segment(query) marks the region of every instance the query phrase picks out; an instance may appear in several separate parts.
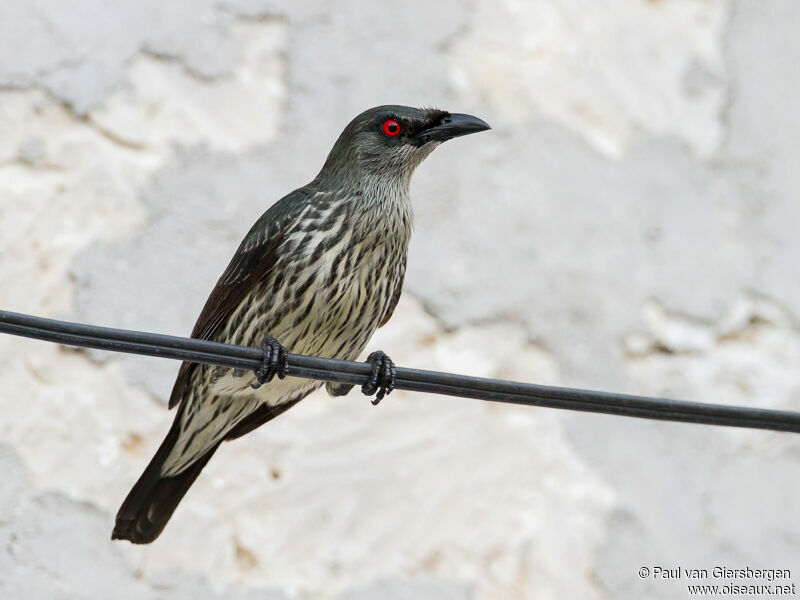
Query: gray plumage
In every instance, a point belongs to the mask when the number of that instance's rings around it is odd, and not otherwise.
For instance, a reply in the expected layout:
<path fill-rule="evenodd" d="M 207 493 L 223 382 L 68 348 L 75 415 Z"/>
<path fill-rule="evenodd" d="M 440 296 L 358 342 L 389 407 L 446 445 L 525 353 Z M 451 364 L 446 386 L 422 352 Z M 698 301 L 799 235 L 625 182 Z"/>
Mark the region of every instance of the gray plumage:
<path fill-rule="evenodd" d="M 362 352 L 375 330 L 389 319 L 399 298 L 405 273 L 407 249 L 413 227 L 408 185 L 413 171 L 441 141 L 489 128 L 477 118 L 437 110 L 383 105 L 369 110 L 356 117 L 340 135 L 319 174 L 311 183 L 288 194 L 266 211 L 250 230 L 212 292 L 193 330 L 192 337 L 255 347 L 268 333 L 294 353 L 353 360 Z M 160 534 L 179 502 L 221 442 L 241 436 L 286 410 L 322 384 L 311 380 L 289 377 L 253 389 L 255 374 L 234 373 L 231 369 L 191 363 L 182 363 L 168 406 L 179 407 L 169 434 L 119 510 L 112 538 L 147 544 Z M 352 386 L 327 384 L 332 395 L 346 394 Z"/>

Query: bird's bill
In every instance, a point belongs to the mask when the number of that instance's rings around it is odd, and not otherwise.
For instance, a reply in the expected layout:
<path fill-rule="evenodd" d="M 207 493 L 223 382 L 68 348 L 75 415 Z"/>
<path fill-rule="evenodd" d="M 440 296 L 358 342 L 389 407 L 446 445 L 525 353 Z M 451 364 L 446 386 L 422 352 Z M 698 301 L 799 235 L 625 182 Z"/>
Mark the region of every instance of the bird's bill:
<path fill-rule="evenodd" d="M 481 119 L 467 114 L 453 113 L 446 117 L 438 124 L 434 126 L 423 130 L 416 136 L 424 143 L 435 141 L 442 142 L 454 138 L 491 129 L 489 125 Z"/>

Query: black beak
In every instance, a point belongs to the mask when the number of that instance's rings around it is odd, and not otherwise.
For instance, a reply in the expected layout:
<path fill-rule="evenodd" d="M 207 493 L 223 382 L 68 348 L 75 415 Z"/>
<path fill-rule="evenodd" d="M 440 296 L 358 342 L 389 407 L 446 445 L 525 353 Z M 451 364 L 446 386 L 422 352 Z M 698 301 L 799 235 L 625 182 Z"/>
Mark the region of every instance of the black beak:
<path fill-rule="evenodd" d="M 484 120 L 471 115 L 465 114 L 453 113 L 443 118 L 439 124 L 428 128 L 418 133 L 416 137 L 422 144 L 434 141 L 442 142 L 453 138 L 492 129 Z"/>

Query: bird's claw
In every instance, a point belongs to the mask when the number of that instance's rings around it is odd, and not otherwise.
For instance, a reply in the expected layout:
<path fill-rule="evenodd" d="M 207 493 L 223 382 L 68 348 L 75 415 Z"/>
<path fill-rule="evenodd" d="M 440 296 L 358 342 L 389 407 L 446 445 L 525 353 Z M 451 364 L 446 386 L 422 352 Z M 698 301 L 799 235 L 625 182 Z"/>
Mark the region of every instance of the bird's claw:
<path fill-rule="evenodd" d="M 288 371 L 288 349 L 282 345 L 272 336 L 266 336 L 261 343 L 261 347 L 263 351 L 262 365 L 254 371 L 257 381 L 251 384 L 251 388 L 258 389 L 264 384 L 270 382 L 276 374 L 279 379 L 284 379 Z"/>
<path fill-rule="evenodd" d="M 367 361 L 371 365 L 372 369 L 369 379 L 362 386 L 362 393 L 368 396 L 376 394 L 376 398 L 371 401 L 373 405 L 377 405 L 384 397 L 392 392 L 395 387 L 396 371 L 395 365 L 388 355 L 381 351 L 375 351 L 368 356 Z"/>

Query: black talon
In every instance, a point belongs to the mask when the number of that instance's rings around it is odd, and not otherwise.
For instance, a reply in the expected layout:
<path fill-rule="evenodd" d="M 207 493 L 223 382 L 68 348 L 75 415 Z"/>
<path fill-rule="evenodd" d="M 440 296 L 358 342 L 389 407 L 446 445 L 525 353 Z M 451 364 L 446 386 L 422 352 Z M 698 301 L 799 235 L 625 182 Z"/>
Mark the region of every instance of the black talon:
<path fill-rule="evenodd" d="M 276 374 L 280 380 L 285 378 L 288 371 L 288 349 L 282 345 L 273 336 L 267 336 L 262 340 L 261 347 L 264 353 L 261 367 L 254 371 L 256 376 L 257 381 L 251 384 L 252 389 L 258 389 L 264 384 L 270 382 Z"/>
<path fill-rule="evenodd" d="M 369 379 L 362 386 L 362 393 L 368 396 L 376 394 L 376 398 L 371 401 L 373 405 L 377 405 L 385 396 L 389 394 L 395 389 L 396 369 L 392 360 L 383 351 L 375 351 L 368 356 L 367 362 L 371 364 L 372 370 Z"/>

